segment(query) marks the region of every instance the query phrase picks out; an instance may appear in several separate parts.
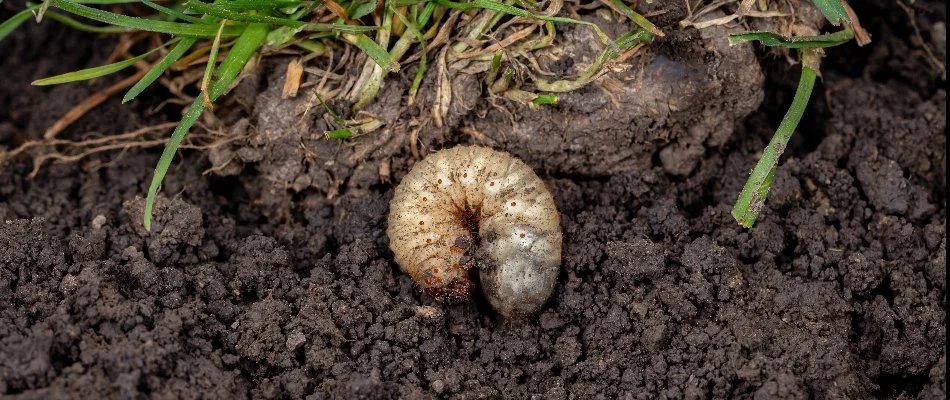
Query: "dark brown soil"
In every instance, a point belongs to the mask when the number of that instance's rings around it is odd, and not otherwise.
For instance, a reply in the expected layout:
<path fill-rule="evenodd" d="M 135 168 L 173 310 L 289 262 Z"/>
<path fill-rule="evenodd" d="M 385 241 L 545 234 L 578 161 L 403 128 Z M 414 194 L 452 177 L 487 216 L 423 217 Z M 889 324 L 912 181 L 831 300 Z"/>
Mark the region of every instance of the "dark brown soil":
<path fill-rule="evenodd" d="M 402 95 L 414 70 L 394 76 L 370 111 L 388 124 L 381 131 L 345 142 L 323 140 L 324 119 L 317 113 L 301 118 L 306 99 L 279 100 L 284 60 L 269 61 L 218 109 L 218 123 L 243 138 L 211 152 L 185 151 L 170 170 L 150 233 L 141 228 L 142 200 L 160 149 L 107 153 L 78 164 L 54 164 L 29 180 L 32 160 L 23 154 L 0 167 L 0 397 L 7 398 L 652 398 L 946 398 L 946 91 L 938 70 L 927 58 L 905 12 L 892 1 L 853 2 L 875 42 L 865 49 L 850 45 L 830 50 L 811 105 L 784 158 L 764 213 L 752 231 L 736 226 L 728 212 L 755 158 L 781 119 L 797 81 L 798 68 L 766 52 L 724 45 L 725 27 L 701 31 L 674 28 L 685 12 L 675 7 L 657 18 L 669 34 L 631 60 L 632 67 L 610 76 L 622 85 L 596 85 L 561 97 L 561 103 L 535 112 L 503 100 L 485 101 L 475 78 L 452 71 L 456 100 L 443 125 L 412 125 L 410 116 L 427 113 L 433 96 L 422 96 L 418 108 L 406 108 Z M 503 322 L 479 301 L 448 307 L 419 292 L 393 261 L 383 229 L 392 188 L 414 163 L 413 144 L 424 153 L 456 143 L 484 143 L 519 155 L 549 181 L 562 214 L 565 243 L 563 269 L 556 292 L 539 316 L 520 323 Z M 116 78 L 44 89 L 27 85 L 33 79 L 103 63 L 111 41 L 46 24 L 27 24 L 0 45 L 0 146 L 8 148 L 38 136 L 75 103 Z M 123 132 L 177 118 L 174 107 L 151 112 L 167 94 L 157 90 L 124 107 L 115 98 L 60 135 L 71 138 Z M 915 20 L 925 42 L 945 60 L 945 4 L 917 1 Z M 568 44 L 571 56 L 544 66 L 568 75 L 599 49 Z M 595 43 L 584 30 L 562 27 L 567 43 Z M 0 19 L 10 16 L 15 5 L 2 3 Z"/>

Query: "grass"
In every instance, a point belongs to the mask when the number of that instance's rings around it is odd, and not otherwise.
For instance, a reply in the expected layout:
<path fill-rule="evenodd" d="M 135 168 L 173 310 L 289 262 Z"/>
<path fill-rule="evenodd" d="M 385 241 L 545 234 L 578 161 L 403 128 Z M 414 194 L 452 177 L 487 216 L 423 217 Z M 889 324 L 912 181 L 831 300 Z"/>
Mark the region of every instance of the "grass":
<path fill-rule="evenodd" d="M 534 107 L 557 103 L 556 95 L 527 91 L 510 66 L 501 66 L 503 53 L 508 64 L 530 56 L 530 52 L 552 45 L 555 23 L 577 24 L 594 31 L 607 48 L 595 65 L 575 81 L 558 81 L 553 84 L 538 80 L 535 90 L 555 92 L 576 88 L 589 83 L 606 61 L 636 44 L 646 42 L 663 33 L 641 15 L 617 0 L 611 0 L 621 16 L 631 20 L 640 27 L 615 41 L 593 23 L 556 15 L 564 3 L 552 2 L 555 6 L 544 10 L 531 0 L 475 0 L 460 2 L 444 0 L 218 0 L 210 2 L 197 0 L 172 0 L 159 3 L 148 0 L 47 0 L 40 4 L 28 4 L 27 8 L 0 24 L 0 41 L 31 18 L 53 20 L 79 30 L 101 33 L 152 32 L 170 39 L 142 54 L 109 64 L 37 80 L 35 85 L 52 85 L 93 79 L 146 63 L 148 70 L 125 92 L 122 102 L 132 101 L 174 67 L 184 67 L 206 55 L 200 95 L 193 100 L 167 142 L 153 175 L 147 195 L 143 224 L 149 230 L 155 198 L 179 147 L 196 120 L 236 83 L 246 65 L 255 57 L 261 54 L 292 51 L 304 57 L 326 54 L 330 49 L 350 46 L 364 55 L 362 72 L 347 97 L 356 112 L 374 101 L 386 75 L 411 63 L 419 65 L 407 101 L 413 102 L 433 55 L 443 57 L 437 65 L 444 72 L 446 61 L 496 59 L 491 66 L 505 71 L 487 85 L 501 90 L 491 92 Z M 328 139 L 347 139 L 379 129 L 381 122 L 364 116 L 353 120 L 335 119 L 339 126 L 324 133 Z M 501 26 L 521 26 L 527 34 L 503 48 L 494 49 L 485 37 Z M 159 52 L 164 53 L 158 60 L 148 63 Z M 219 52 L 227 54 L 217 63 Z"/>
<path fill-rule="evenodd" d="M 771 32 L 747 32 L 730 35 L 730 46 L 755 41 L 767 46 L 780 46 L 801 51 L 802 73 L 794 98 L 786 114 L 749 176 L 732 209 L 732 215 L 741 226 L 748 228 L 753 227 L 763 209 L 777 169 L 779 160 L 804 113 L 808 103 L 818 74 L 821 54 L 821 49 L 841 45 L 854 39 L 857 31 L 859 44 L 863 45 L 868 41 L 856 19 L 849 14 L 847 2 L 840 0 L 813 0 L 829 22 L 836 26 L 846 26 L 841 30 L 830 34 L 811 36 L 787 37 Z"/>
<path fill-rule="evenodd" d="M 32 4 L 0 25 L 0 40 L 32 17 L 45 17 L 79 30 L 101 33 L 147 32 L 170 35 L 171 39 L 143 54 L 117 62 L 35 81 L 37 85 L 59 84 L 97 78 L 144 62 L 156 53 L 170 47 L 127 91 L 122 102 L 132 101 L 171 68 L 186 66 L 208 54 L 201 86 L 201 95 L 193 100 L 165 146 L 149 187 L 142 224 L 150 230 L 154 200 L 178 149 L 195 121 L 236 83 L 246 65 L 257 55 L 293 50 L 303 58 L 320 55 L 347 45 L 364 55 L 363 66 L 353 88 L 344 94 L 355 112 L 374 101 L 387 74 L 414 63 L 418 67 L 408 94 L 408 104 L 413 104 L 424 74 L 432 65 L 433 55 L 438 79 L 432 117 L 440 125 L 451 98 L 445 65 L 459 61 L 484 61 L 488 92 L 535 108 L 558 103 L 557 93 L 580 89 L 597 78 L 606 62 L 662 36 L 663 32 L 621 0 L 603 0 L 603 5 L 639 27 L 613 40 L 595 24 L 557 15 L 565 3 L 551 0 L 546 10 L 533 0 L 341 0 L 171 0 L 160 5 L 150 0 L 47 0 L 41 4 Z M 800 50 L 804 58 L 801 81 L 790 108 L 749 177 L 731 212 L 740 225 L 751 228 L 763 209 L 780 158 L 807 105 L 818 73 L 821 49 L 840 45 L 857 38 L 859 43 L 867 40 L 845 0 L 813 0 L 831 24 L 845 28 L 826 35 L 786 37 L 774 32 L 745 32 L 729 36 L 731 46 L 751 42 Z M 548 81 L 529 71 L 514 69 L 519 59 L 528 60 L 532 51 L 551 46 L 556 33 L 555 23 L 576 24 L 593 30 L 606 48 L 577 78 Z M 348 139 L 377 130 L 382 123 L 366 115 L 349 121 L 338 117 L 317 92 L 313 92 L 338 126 L 325 132 L 327 139 Z M 93 7 L 123 5 L 126 11 L 130 6 L 151 11 L 144 18 Z M 523 28 L 501 41 L 483 40 L 500 27 Z M 92 20 L 95 24 L 78 21 L 70 16 Z M 220 64 L 216 54 L 227 52 Z"/>
<path fill-rule="evenodd" d="M 801 78 L 793 100 L 781 123 L 767 146 L 762 152 L 760 160 L 755 166 L 741 192 L 733 209 L 733 215 L 739 224 L 745 227 L 752 227 L 761 211 L 770 189 L 777 169 L 779 156 L 783 153 L 805 111 L 817 76 L 815 68 L 803 65 Z"/>

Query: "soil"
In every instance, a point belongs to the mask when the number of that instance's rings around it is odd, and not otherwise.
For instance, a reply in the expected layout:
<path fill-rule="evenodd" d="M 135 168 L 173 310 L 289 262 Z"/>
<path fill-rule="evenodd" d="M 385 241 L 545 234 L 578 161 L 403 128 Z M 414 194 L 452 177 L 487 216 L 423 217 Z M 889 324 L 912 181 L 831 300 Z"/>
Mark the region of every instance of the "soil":
<path fill-rule="evenodd" d="M 7 398 L 791 398 L 946 398 L 946 82 L 921 46 L 930 46 L 941 61 L 946 57 L 946 5 L 918 0 L 913 20 L 893 1 L 854 2 L 874 42 L 863 49 L 851 44 L 829 50 L 813 99 L 778 171 L 767 206 L 754 229 L 741 229 L 729 211 L 756 157 L 780 121 L 793 95 L 799 69 L 775 53 L 725 45 L 726 26 L 701 31 L 676 27 L 686 11 L 673 5 L 655 18 L 667 34 L 599 83 L 561 97 L 559 104 L 534 110 L 497 98 L 485 100 L 476 76 L 450 70 L 455 99 L 442 126 L 410 118 L 430 112 L 435 75 L 426 78 L 418 106 L 408 108 L 402 95 L 415 70 L 394 74 L 369 112 L 387 124 L 380 131 L 346 141 L 324 140 L 326 121 L 317 110 L 304 115 L 309 98 L 279 99 L 286 59 L 269 59 L 203 122 L 236 138 L 212 151 L 183 151 L 168 174 L 150 233 L 140 225 L 143 200 L 160 148 L 103 153 L 75 164 L 49 164 L 31 179 L 32 158 L 21 154 L 0 167 L 0 397 Z M 519 155 L 550 184 L 561 213 L 565 238 L 563 268 L 554 295 L 538 315 L 525 321 L 503 321 L 479 300 L 449 307 L 420 292 L 392 260 L 383 226 L 394 186 L 421 155 L 458 142 L 488 145 Z M 0 148 L 34 139 L 77 102 L 118 78 L 46 88 L 27 85 L 33 79 L 104 63 L 113 39 L 77 33 L 52 23 L 26 24 L 0 44 Z M 59 135 L 67 139 L 118 133 L 177 119 L 180 108 L 158 105 L 168 94 L 159 89 L 126 106 L 112 99 Z M 541 65 L 557 73 L 573 74 L 599 50 L 586 30 L 562 26 L 567 56 Z M 0 3 L 3 20 L 22 3 Z"/>

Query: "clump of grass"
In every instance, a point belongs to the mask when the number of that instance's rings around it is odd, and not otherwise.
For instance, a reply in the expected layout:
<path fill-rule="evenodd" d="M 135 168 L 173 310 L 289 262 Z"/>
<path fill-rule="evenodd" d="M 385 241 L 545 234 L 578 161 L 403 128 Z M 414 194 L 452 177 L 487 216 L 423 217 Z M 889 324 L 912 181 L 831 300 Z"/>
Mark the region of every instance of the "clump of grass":
<path fill-rule="evenodd" d="M 729 39 L 730 45 L 737 45 L 748 42 L 758 42 L 767 46 L 780 46 L 801 51 L 802 73 L 793 101 L 778 128 L 753 169 L 732 210 L 732 215 L 742 227 L 752 228 L 762 210 L 776 172 L 779 160 L 803 115 L 820 69 L 820 60 L 823 48 L 838 46 L 856 38 L 860 46 L 865 44 L 870 40 L 844 0 L 814 0 L 815 5 L 819 8 L 827 20 L 835 26 L 843 26 L 842 30 L 825 35 L 786 37 L 773 32 L 746 32 L 731 35 Z"/>
<path fill-rule="evenodd" d="M 356 112 L 374 101 L 387 74 L 415 62 L 419 67 L 407 98 L 412 104 L 433 56 L 438 56 L 438 95 L 433 116 L 439 124 L 451 98 L 445 73 L 446 63 L 491 60 L 488 85 L 492 93 L 535 107 L 557 103 L 555 93 L 575 89 L 591 82 L 606 61 L 663 33 L 645 18 L 618 0 L 610 0 L 612 8 L 639 27 L 614 41 L 594 23 L 558 16 L 564 3 L 558 0 L 474 0 L 459 2 L 448 0 L 202 0 L 174 0 L 158 3 L 148 0 L 47 0 L 40 4 L 32 4 L 0 25 L 0 41 L 26 20 L 47 18 L 79 30 L 102 33 L 154 32 L 170 39 L 140 55 L 119 62 L 34 81 L 34 85 L 49 85 L 88 80 L 140 65 L 158 52 L 163 53 L 125 93 L 123 103 L 133 100 L 172 68 L 184 66 L 208 54 L 200 94 L 192 101 L 165 146 L 149 187 L 142 224 L 150 230 L 153 203 L 175 154 L 198 117 L 238 82 L 245 67 L 261 54 L 292 49 L 307 58 L 325 54 L 335 47 L 351 46 L 366 56 L 355 86 L 345 94 Z M 502 53 L 509 64 L 519 58 L 529 58 L 532 51 L 551 46 L 555 33 L 555 23 L 577 24 L 594 30 L 607 49 L 581 77 L 549 83 L 536 78 L 533 91 L 527 90 L 511 67 L 502 65 Z M 373 118 L 342 120 L 319 99 L 341 127 L 326 132 L 326 138 L 345 139 L 380 128 L 381 123 Z M 517 31 L 515 40 L 504 40 L 502 46 L 484 38 L 502 28 Z M 124 5 L 123 11 L 145 11 L 146 18 L 94 7 Z M 95 21 L 91 25 L 72 17 Z M 217 63 L 219 52 L 227 54 Z M 47 140 L 56 134 L 47 132 Z"/>
<path fill-rule="evenodd" d="M 143 54 L 118 62 L 35 81 L 38 86 L 94 79 L 141 63 L 157 52 L 164 52 L 127 91 L 122 102 L 132 101 L 172 67 L 186 65 L 208 54 L 199 96 L 194 99 L 167 142 L 149 187 L 143 220 L 146 229 L 150 229 L 153 203 L 178 148 L 201 114 L 238 82 L 245 67 L 261 54 L 296 49 L 305 59 L 325 54 L 337 47 L 350 45 L 366 57 L 354 87 L 344 94 L 356 112 L 372 102 L 379 92 L 386 74 L 416 62 L 418 68 L 407 96 L 412 105 L 433 55 L 438 79 L 432 117 L 440 125 L 452 97 L 446 71 L 447 64 L 455 62 L 483 62 L 488 92 L 535 108 L 558 102 L 556 93 L 576 90 L 594 81 L 608 61 L 651 41 L 664 33 L 620 0 L 604 0 L 602 4 L 635 23 L 639 28 L 612 40 L 594 23 L 558 16 L 564 4 L 561 0 L 472 0 L 461 2 L 449 0 L 219 0 L 175 0 L 159 4 L 149 0 L 47 0 L 41 4 L 32 4 L 0 25 L 0 40 L 32 17 L 47 18 L 79 30 L 100 33 L 156 32 L 172 38 Z M 736 202 L 732 214 L 742 226 L 751 227 L 762 210 L 780 158 L 807 105 L 819 68 L 822 48 L 840 45 L 857 38 L 860 45 L 868 40 L 845 0 L 813 0 L 830 23 L 844 29 L 825 35 L 786 37 L 774 32 L 748 32 L 730 35 L 730 45 L 752 42 L 800 50 L 802 61 L 802 77 L 788 112 L 757 163 Z M 518 59 L 531 60 L 531 52 L 553 45 L 556 23 L 579 24 L 594 31 L 606 48 L 578 78 L 548 81 L 530 73 L 516 74 L 515 65 Z M 383 124 L 370 116 L 344 121 L 319 99 L 338 127 L 325 132 L 327 139 L 347 139 L 376 130 Z M 151 10 L 147 17 L 136 17 L 89 6 L 131 4 Z M 682 22 L 697 27 L 734 21 L 738 14 L 705 23 Z M 496 42 L 483 38 L 504 29 L 509 36 Z M 99 22 L 99 26 L 78 21 L 71 15 Z M 751 9 L 753 0 L 742 0 L 739 7 Z M 56 131 L 48 131 L 45 139 L 51 139 Z M 217 62 L 219 52 L 227 52 L 221 61 Z M 769 13 L 752 13 L 748 15 L 765 16 Z M 530 82 L 520 81 L 525 74 Z"/>

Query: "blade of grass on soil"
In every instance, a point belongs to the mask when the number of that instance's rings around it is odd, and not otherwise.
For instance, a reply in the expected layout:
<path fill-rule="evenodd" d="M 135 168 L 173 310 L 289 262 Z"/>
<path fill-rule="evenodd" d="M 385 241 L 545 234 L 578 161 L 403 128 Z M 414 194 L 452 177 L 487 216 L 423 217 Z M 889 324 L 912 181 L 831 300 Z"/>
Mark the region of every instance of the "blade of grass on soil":
<path fill-rule="evenodd" d="M 217 25 L 182 23 L 154 20 L 132 17 L 90 7 L 67 0 L 48 0 L 51 5 L 70 13 L 83 17 L 108 24 L 139 30 L 171 34 L 175 36 L 213 38 L 216 34 L 218 29 Z M 245 27 L 232 25 L 225 28 L 222 34 L 223 37 L 239 36 Z"/>
<path fill-rule="evenodd" d="M 776 132 L 753 169 L 732 210 L 732 215 L 740 225 L 751 229 L 762 210 L 776 172 L 778 161 L 801 118 L 807 105 L 815 82 L 820 56 L 815 49 L 840 45 L 853 39 L 855 35 L 851 28 L 846 28 L 841 31 L 829 34 L 812 36 L 786 37 L 770 32 L 747 32 L 730 35 L 729 40 L 730 46 L 757 40 L 766 46 L 781 46 L 800 49 L 802 56 L 802 74 L 794 99 Z M 814 0 L 829 21 L 836 25 L 851 22 L 842 0 Z"/>
<path fill-rule="evenodd" d="M 206 65 L 205 73 L 201 82 L 201 86 L 202 96 L 204 96 L 204 105 L 207 109 L 212 107 L 209 91 L 208 91 L 213 71 L 217 61 L 219 49 L 220 49 L 221 33 L 224 27 L 227 23 L 227 19 L 222 19 L 220 22 L 219 30 L 217 35 L 213 41 L 208 57 L 208 61 Z"/>
<path fill-rule="evenodd" d="M 847 12 L 844 7 L 841 0 L 813 0 L 815 4 L 823 14 L 827 20 L 836 26 L 849 23 L 851 22 Z"/>
<path fill-rule="evenodd" d="M 785 37 L 771 32 L 759 31 L 734 34 L 729 36 L 729 44 L 732 46 L 752 41 L 758 41 L 767 46 L 782 46 L 790 48 L 820 48 L 837 46 L 851 40 L 854 36 L 853 32 L 849 28 L 844 30 L 830 34 L 811 36 L 803 36 Z"/>
<path fill-rule="evenodd" d="M 32 16 L 34 11 L 39 8 L 39 4 L 31 7 L 29 7 L 18 13 L 0 24 L 0 41 L 1 41 L 21 24 L 26 21 Z"/>
<path fill-rule="evenodd" d="M 542 105 L 548 105 L 557 104 L 558 100 L 558 97 L 553 95 L 540 94 L 532 100 L 532 104 L 537 106 Z"/>
<path fill-rule="evenodd" d="M 187 15 L 177 10 L 159 5 L 149 0 L 142 0 L 142 3 L 168 16 L 173 17 L 187 22 L 201 24 L 207 23 L 200 19 L 192 16 Z"/>
<path fill-rule="evenodd" d="M 354 3 L 356 6 L 349 10 L 350 18 L 356 20 L 357 20 L 369 14 L 375 10 L 377 6 L 376 2 L 373 1 L 360 4 Z"/>
<path fill-rule="evenodd" d="M 644 17 L 619 0 L 610 0 L 610 4 L 612 5 L 633 22 L 642 28 L 657 36 L 666 36 L 663 32 L 652 23 Z"/>
<path fill-rule="evenodd" d="M 749 228 L 753 226 L 764 205 L 765 200 L 770 189 L 778 163 L 778 159 L 784 151 L 789 140 L 801 119 L 809 100 L 816 78 L 816 71 L 806 65 L 803 65 L 800 81 L 791 105 L 780 125 L 767 146 L 763 151 L 761 157 L 755 166 L 740 194 L 732 211 L 732 215 L 740 225 Z"/>
<path fill-rule="evenodd" d="M 255 23 L 248 26 L 233 45 L 227 55 L 218 66 L 218 78 L 209 86 L 209 99 L 214 101 L 223 94 L 240 73 L 249 60 L 263 44 L 269 31 L 268 24 Z M 200 96 L 195 100 L 182 119 L 166 146 L 156 167 L 149 189 L 144 210 L 143 223 L 146 230 L 150 230 L 153 206 L 158 190 L 183 139 L 197 119 L 205 109 L 203 102 L 204 98 Z"/>
<path fill-rule="evenodd" d="M 96 26 L 87 24 L 62 14 L 50 11 L 46 11 L 45 16 L 51 20 L 61 23 L 71 28 L 81 31 L 93 33 L 103 33 L 107 34 L 112 33 L 121 33 L 134 31 L 134 29 L 118 26 L 111 25 L 103 26 Z"/>
<path fill-rule="evenodd" d="M 234 21 L 246 22 L 265 23 L 285 26 L 293 28 L 302 28 L 306 23 L 290 19 L 273 17 L 264 15 L 246 14 L 236 11 L 231 10 L 225 6 L 219 6 L 215 4 L 210 4 L 195 0 L 189 0 L 186 4 L 187 8 L 192 11 Z"/>
<path fill-rule="evenodd" d="M 233 11 L 256 11 L 268 9 L 278 9 L 300 7 L 309 3 L 320 3 L 318 2 L 311 2 L 296 0 L 234 0 L 223 3 L 227 8 Z"/>
<path fill-rule="evenodd" d="M 114 73 L 130 66 L 150 55 L 164 46 L 160 46 L 145 53 L 135 57 L 114 63 L 100 66 L 67 73 L 34 81 L 32 84 L 39 86 L 61 84 L 92 79 Z"/>
<path fill-rule="evenodd" d="M 358 34 L 354 35 L 344 35 L 344 39 L 366 53 L 370 57 L 382 68 L 386 70 L 394 69 L 393 61 L 388 52 L 370 38 L 364 34 Z"/>
<path fill-rule="evenodd" d="M 128 91 L 122 100 L 122 104 L 128 102 L 135 98 L 156 80 L 173 64 L 179 59 L 197 42 L 198 38 L 183 38 L 180 42 L 176 44 L 174 48 L 161 60 L 153 66 L 149 72 L 145 75 L 131 88 Z"/>
<path fill-rule="evenodd" d="M 71 0 L 72 2 L 80 4 L 87 4 L 108 5 L 122 4 L 135 3 L 141 1 L 139 0 Z"/>
<path fill-rule="evenodd" d="M 347 139 L 353 136 L 352 130 L 344 128 L 340 129 L 330 130 L 325 132 L 325 137 L 328 139 Z"/>

